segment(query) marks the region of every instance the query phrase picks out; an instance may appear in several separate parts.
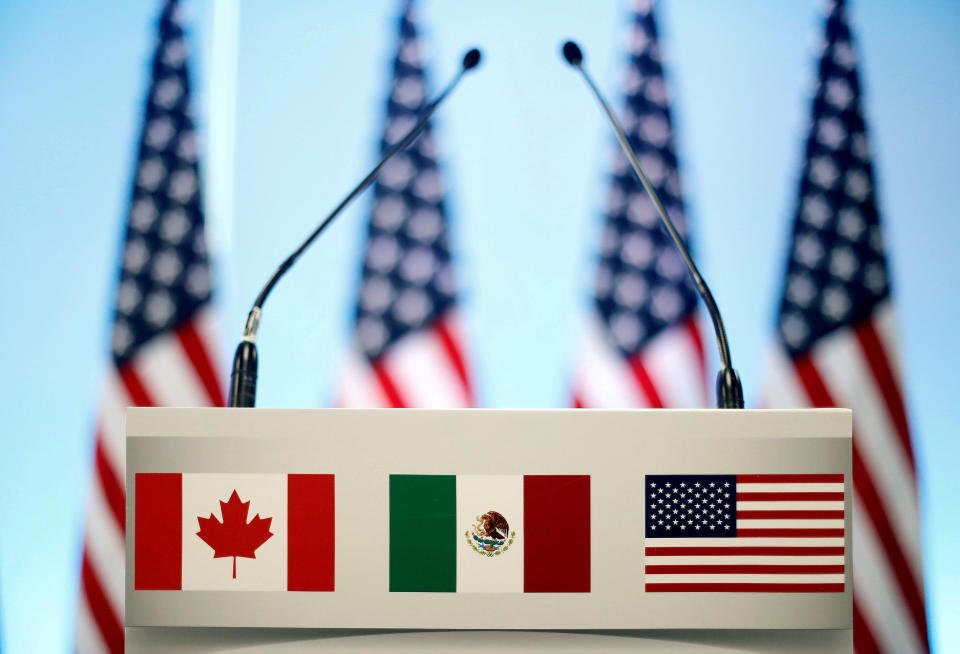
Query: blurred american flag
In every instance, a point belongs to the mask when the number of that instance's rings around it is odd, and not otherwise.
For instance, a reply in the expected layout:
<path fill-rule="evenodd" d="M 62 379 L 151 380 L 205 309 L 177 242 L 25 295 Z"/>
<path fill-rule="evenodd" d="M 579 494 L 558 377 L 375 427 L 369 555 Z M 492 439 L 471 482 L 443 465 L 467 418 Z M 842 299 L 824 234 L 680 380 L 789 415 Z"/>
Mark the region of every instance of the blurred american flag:
<path fill-rule="evenodd" d="M 690 408 L 706 406 L 706 373 L 702 337 L 697 321 L 697 295 L 683 262 L 660 223 L 657 212 L 619 147 L 614 157 L 603 232 L 594 285 L 594 307 L 574 383 L 574 405 L 581 407 L 681 407 Z M 638 0 L 632 4 L 628 43 L 629 64 L 624 85 L 626 96 L 620 120 L 643 168 L 681 234 L 686 238 L 686 224 L 666 86 L 661 62 L 652 0 Z"/>
<path fill-rule="evenodd" d="M 122 652 L 124 648 L 124 584 L 125 512 L 124 415 L 127 406 L 222 406 L 224 397 L 218 371 L 216 329 L 211 308 L 211 287 L 198 176 L 196 139 L 191 115 L 186 47 L 177 0 L 167 0 L 163 7 L 146 106 L 130 210 L 125 232 L 112 331 L 112 360 L 109 366 L 96 430 L 95 460 L 86 520 L 76 632 L 77 653 Z"/>
<path fill-rule="evenodd" d="M 901 386 L 885 245 L 877 208 L 872 164 L 861 104 L 855 52 L 844 1 L 829 2 L 818 78 L 778 323 L 778 332 L 765 391 L 765 405 L 771 407 L 840 406 L 853 408 L 853 465 L 854 643 L 857 652 L 924 652 L 929 650 L 924 597 L 915 460 Z"/>
<path fill-rule="evenodd" d="M 363 270 L 357 303 L 355 331 L 337 404 L 346 407 L 468 407 L 474 402 L 464 351 L 462 327 L 457 308 L 457 289 L 449 244 L 443 180 L 439 170 L 434 138 L 429 123 L 417 139 L 385 166 L 374 186 L 374 202 L 363 259 Z M 384 155 L 415 123 L 429 100 L 425 75 L 423 54 L 416 27 L 413 1 L 402 3 L 398 42 L 381 151 Z"/>

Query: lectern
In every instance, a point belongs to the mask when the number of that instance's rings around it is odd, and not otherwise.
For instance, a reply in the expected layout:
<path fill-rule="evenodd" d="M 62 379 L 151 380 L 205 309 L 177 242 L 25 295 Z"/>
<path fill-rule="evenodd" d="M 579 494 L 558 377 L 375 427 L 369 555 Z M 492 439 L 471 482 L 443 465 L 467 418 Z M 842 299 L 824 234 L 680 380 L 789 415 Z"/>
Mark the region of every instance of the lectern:
<path fill-rule="evenodd" d="M 687 652 L 704 651 L 852 652 L 851 506 L 851 413 L 846 410 L 313 410 L 132 408 L 127 415 L 126 636 L 129 651 L 474 650 L 519 651 L 569 649 Z"/>

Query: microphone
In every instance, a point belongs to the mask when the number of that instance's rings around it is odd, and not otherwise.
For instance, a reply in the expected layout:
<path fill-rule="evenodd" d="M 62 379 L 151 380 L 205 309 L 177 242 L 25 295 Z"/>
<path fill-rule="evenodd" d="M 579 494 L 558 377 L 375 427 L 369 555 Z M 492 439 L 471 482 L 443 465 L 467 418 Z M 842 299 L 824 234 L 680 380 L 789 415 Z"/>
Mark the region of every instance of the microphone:
<path fill-rule="evenodd" d="M 332 211 L 302 243 L 280 265 L 259 293 L 248 315 L 240 342 L 236 350 L 232 369 L 229 402 L 230 407 L 255 407 L 258 359 L 256 341 L 263 304 L 279 280 L 341 212 L 374 181 L 385 165 L 418 136 L 436 110 L 456 87 L 465 73 L 477 67 L 481 60 L 481 51 L 474 48 L 464 53 L 460 70 L 443 91 L 427 105 L 418 121 L 389 151 L 363 179 Z"/>
<path fill-rule="evenodd" d="M 579 71 L 603 110 L 616 135 L 619 145 L 624 152 L 656 209 L 664 226 L 685 263 L 699 294 L 706 306 L 714 326 L 721 364 L 716 383 L 716 396 L 717 408 L 744 409 L 742 388 L 738 373 L 732 366 L 727 336 L 719 310 L 710 290 L 699 271 L 674 224 L 667 213 L 655 190 L 642 169 L 635 153 L 618 120 L 591 77 L 583 67 L 583 54 L 576 42 L 568 41 L 562 45 L 562 54 L 567 63 Z"/>

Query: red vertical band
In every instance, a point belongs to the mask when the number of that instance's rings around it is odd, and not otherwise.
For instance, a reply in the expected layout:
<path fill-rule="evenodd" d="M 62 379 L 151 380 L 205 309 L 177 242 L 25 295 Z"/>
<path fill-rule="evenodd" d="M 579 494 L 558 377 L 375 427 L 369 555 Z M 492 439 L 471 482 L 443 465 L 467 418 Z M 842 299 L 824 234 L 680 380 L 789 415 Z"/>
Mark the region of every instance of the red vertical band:
<path fill-rule="evenodd" d="M 589 592 L 591 563 L 590 548 L 590 475 L 535 475 L 524 477 L 524 531 L 519 536 L 524 539 L 524 592 Z"/>
<path fill-rule="evenodd" d="M 288 557 L 287 586 L 289 591 L 334 591 L 335 533 L 334 474 L 289 474 L 288 479 Z"/>
<path fill-rule="evenodd" d="M 134 586 L 136 590 L 181 590 L 182 530 L 182 479 L 179 473 L 136 473 L 134 486 L 135 502 L 135 581 Z"/>

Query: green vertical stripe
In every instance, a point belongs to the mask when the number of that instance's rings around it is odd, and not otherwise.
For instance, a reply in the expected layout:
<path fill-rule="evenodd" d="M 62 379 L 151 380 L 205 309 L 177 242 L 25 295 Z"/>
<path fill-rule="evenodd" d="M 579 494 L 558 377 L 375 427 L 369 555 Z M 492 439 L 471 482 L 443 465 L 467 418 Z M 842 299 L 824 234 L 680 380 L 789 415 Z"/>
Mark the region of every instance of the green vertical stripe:
<path fill-rule="evenodd" d="M 456 480 L 455 475 L 390 475 L 390 592 L 456 592 Z"/>

